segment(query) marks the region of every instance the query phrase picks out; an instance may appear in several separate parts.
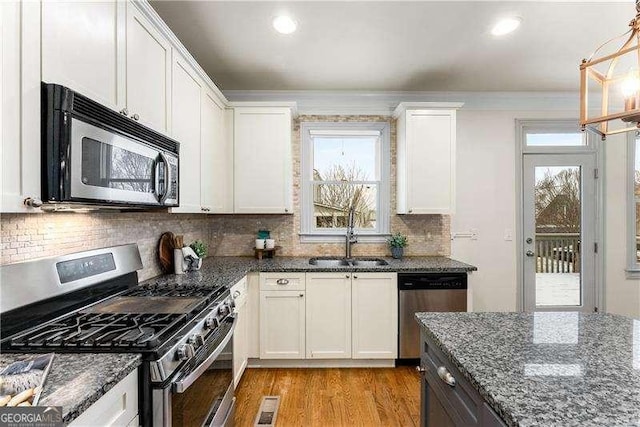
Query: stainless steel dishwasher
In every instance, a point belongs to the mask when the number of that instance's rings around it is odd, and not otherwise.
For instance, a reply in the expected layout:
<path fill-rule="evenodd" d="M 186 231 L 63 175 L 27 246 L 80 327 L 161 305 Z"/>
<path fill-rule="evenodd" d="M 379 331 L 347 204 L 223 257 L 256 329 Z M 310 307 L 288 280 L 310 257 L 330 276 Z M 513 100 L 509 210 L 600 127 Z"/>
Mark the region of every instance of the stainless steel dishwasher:
<path fill-rule="evenodd" d="M 399 332 L 398 336 L 399 346 L 398 352 L 400 361 L 404 360 L 412 362 L 420 357 L 420 330 L 415 317 L 415 312 L 463 312 L 467 310 L 467 273 L 421 273 L 398 273 Z"/>

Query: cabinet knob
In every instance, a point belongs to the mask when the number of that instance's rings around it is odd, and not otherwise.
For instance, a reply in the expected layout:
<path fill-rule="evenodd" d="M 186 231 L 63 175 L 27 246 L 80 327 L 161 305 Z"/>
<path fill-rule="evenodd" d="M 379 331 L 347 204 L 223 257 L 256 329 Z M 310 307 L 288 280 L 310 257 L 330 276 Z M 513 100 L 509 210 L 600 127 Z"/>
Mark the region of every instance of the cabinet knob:
<path fill-rule="evenodd" d="M 359 277 L 356 275 L 354 275 L 353 278 L 356 279 Z"/>
<path fill-rule="evenodd" d="M 289 211 L 286 207 L 284 210 L 285 213 L 288 213 Z"/>
<path fill-rule="evenodd" d="M 346 275 L 345 278 L 348 278 L 346 279 L 350 278 L 350 275 Z"/>
<path fill-rule="evenodd" d="M 139 116 L 137 113 L 134 113 L 131 117 L 133 120 L 138 121 L 140 117 Z"/>
<path fill-rule="evenodd" d="M 419 365 L 417 366 L 415 367 L 417 368 L 415 368 L 418 373 L 423 374 L 426 372 L 426 369 Z"/>
<path fill-rule="evenodd" d="M 412 213 L 414 211 L 412 209 L 408 209 L 408 213 Z"/>
<path fill-rule="evenodd" d="M 304 294 L 299 294 L 299 297 L 304 297 Z"/>
<path fill-rule="evenodd" d="M 41 207 L 43 204 L 42 199 L 29 197 L 24 200 L 24 205 L 33 208 L 37 208 Z"/>
<path fill-rule="evenodd" d="M 128 116 L 129 112 L 127 108 L 122 108 L 124 109 L 120 110 L 120 114 Z"/>

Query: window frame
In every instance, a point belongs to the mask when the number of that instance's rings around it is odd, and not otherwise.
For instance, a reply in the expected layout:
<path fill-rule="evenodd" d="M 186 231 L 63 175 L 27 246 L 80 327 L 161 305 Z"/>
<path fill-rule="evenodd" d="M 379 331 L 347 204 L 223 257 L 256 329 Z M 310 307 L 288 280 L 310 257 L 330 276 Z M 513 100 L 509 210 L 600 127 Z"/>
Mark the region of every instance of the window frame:
<path fill-rule="evenodd" d="M 390 234 L 390 188 L 391 184 L 390 175 L 391 164 L 390 141 L 390 126 L 388 122 L 301 122 L 300 127 L 301 142 L 300 185 L 301 202 L 300 211 L 300 238 L 302 243 L 325 243 L 342 242 L 345 238 L 346 228 L 316 229 L 313 219 L 314 212 L 313 203 L 313 181 L 311 176 L 313 165 L 313 139 L 312 132 L 317 131 L 324 133 L 328 131 L 335 131 L 334 136 L 341 136 L 341 132 L 345 132 L 344 136 L 353 137 L 353 132 L 362 131 L 375 131 L 380 133 L 380 175 L 377 196 L 376 228 L 372 230 L 356 229 L 356 233 L 360 242 L 384 242 Z"/>
<path fill-rule="evenodd" d="M 627 252 L 628 256 L 627 269 L 627 273 L 630 278 L 640 278 L 640 263 L 637 258 L 636 224 L 637 218 L 636 209 L 636 203 L 640 203 L 640 196 L 635 196 L 635 159 L 637 146 L 640 140 L 640 132 L 630 132 L 627 139 L 628 149 L 627 186 L 627 204 L 628 208 L 627 215 L 628 219 L 627 224 L 627 233 L 628 237 Z"/>

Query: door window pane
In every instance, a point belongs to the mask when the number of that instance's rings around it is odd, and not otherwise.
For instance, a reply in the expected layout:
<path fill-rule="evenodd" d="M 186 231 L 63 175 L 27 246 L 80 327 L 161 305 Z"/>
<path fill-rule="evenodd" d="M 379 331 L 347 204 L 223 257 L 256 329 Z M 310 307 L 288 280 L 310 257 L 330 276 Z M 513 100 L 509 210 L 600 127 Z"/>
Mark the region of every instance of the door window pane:
<path fill-rule="evenodd" d="M 526 143 L 528 146 L 547 147 L 578 146 L 582 146 L 586 145 L 586 134 L 579 132 L 574 133 L 526 133 Z"/>
<path fill-rule="evenodd" d="M 534 195 L 536 228 L 535 243 L 536 269 L 536 306 L 581 306 L 581 276 L 580 271 L 581 255 L 581 168 L 577 166 L 561 166 L 553 167 L 544 166 L 535 168 L 535 184 Z"/>

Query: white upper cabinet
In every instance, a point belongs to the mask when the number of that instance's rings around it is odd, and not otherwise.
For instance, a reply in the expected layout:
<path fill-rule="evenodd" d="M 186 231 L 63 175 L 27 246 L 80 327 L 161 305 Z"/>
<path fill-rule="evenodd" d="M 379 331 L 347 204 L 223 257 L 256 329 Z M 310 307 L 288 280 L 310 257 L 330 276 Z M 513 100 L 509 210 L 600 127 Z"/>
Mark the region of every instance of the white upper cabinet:
<path fill-rule="evenodd" d="M 2 101 L 0 105 L 0 129 L 1 133 L 0 160 L 0 187 L 1 191 L 0 212 L 37 212 L 41 210 L 25 206 L 23 202 L 26 198 L 39 199 L 41 194 L 40 171 L 40 99 L 41 95 L 40 25 L 41 14 L 39 3 L 10 1 L 0 3 L 0 97 Z"/>
<path fill-rule="evenodd" d="M 126 3 L 117 1 L 86 2 L 68 1 L 42 1 L 42 19 L 42 81 L 64 85 L 115 110 L 119 110 L 125 107 L 124 79 L 125 75 L 125 35 Z"/>
<path fill-rule="evenodd" d="M 234 107 L 234 212 L 239 213 L 256 213 L 277 214 L 292 213 L 292 202 L 291 109 L 283 107 Z"/>
<path fill-rule="evenodd" d="M 174 120 L 174 125 L 172 129 L 172 137 L 180 143 L 180 158 L 179 171 L 180 177 L 179 208 L 172 208 L 172 212 L 185 213 L 202 212 L 201 196 L 201 85 L 197 76 L 190 66 L 179 54 L 174 54 L 172 77 L 173 81 L 172 106 L 171 112 Z"/>
<path fill-rule="evenodd" d="M 206 91 L 202 97 L 202 121 L 201 168 L 201 203 L 206 212 L 217 213 L 233 213 L 233 150 L 232 141 L 226 133 L 229 112 L 225 109 L 223 105 L 213 93 Z"/>
<path fill-rule="evenodd" d="M 162 133 L 169 134 L 170 126 L 170 116 L 169 112 L 171 92 L 171 44 L 142 14 L 131 2 L 127 2 L 126 49 L 126 94 L 128 115 L 133 118 L 137 117 L 140 122 Z"/>
<path fill-rule="evenodd" d="M 353 273 L 352 288 L 352 359 L 397 359 L 398 337 L 398 326 L 397 273 Z"/>
<path fill-rule="evenodd" d="M 450 215 L 455 213 L 456 133 L 456 109 L 445 109 L 421 110 L 404 110 L 398 115 L 397 130 L 397 214 L 441 214 Z"/>
<path fill-rule="evenodd" d="M 306 358 L 311 359 L 326 359 L 351 358 L 351 273 L 306 273 Z"/>

